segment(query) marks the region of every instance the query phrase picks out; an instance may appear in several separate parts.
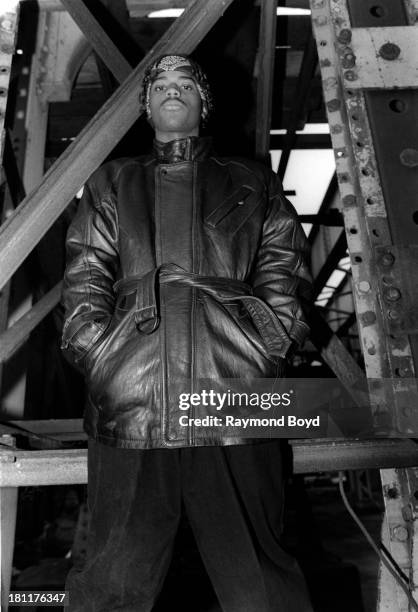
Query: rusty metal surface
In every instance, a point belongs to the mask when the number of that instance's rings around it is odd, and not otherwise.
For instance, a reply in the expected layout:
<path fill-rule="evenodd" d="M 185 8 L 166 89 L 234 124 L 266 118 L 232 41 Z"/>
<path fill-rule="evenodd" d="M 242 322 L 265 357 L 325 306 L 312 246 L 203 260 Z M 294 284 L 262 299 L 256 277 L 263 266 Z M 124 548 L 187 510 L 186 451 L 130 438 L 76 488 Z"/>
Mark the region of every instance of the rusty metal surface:
<path fill-rule="evenodd" d="M 367 92 L 366 97 L 367 109 L 370 115 L 370 122 L 376 156 L 378 163 L 381 183 L 393 242 L 400 244 L 418 244 L 418 206 L 417 202 L 418 184 L 417 160 L 418 154 L 418 89 L 412 90 L 391 90 Z M 389 125 L 388 129 L 382 128 Z"/>
<path fill-rule="evenodd" d="M 318 44 L 325 93 L 333 86 L 332 98 L 327 106 L 334 150 L 351 161 L 344 177 L 338 172 L 340 189 L 351 185 L 352 191 L 343 197 L 345 222 L 352 265 L 354 293 L 359 330 L 375 415 L 399 432 L 416 432 L 418 405 L 414 352 L 415 339 L 407 334 L 417 326 L 413 305 L 417 303 L 415 247 L 404 247 L 407 235 L 406 244 L 416 244 L 417 211 L 410 210 L 416 205 L 416 184 L 412 173 L 416 171 L 416 90 L 388 89 L 396 86 L 416 87 L 416 59 L 412 68 L 412 58 L 405 51 L 405 41 L 416 41 L 417 29 L 405 24 L 414 24 L 418 13 L 416 0 L 404 3 L 382 0 L 378 2 L 347 0 L 312 0 L 312 11 Z M 395 559 L 411 578 L 412 589 L 416 594 L 418 571 L 416 506 L 418 497 L 417 470 L 395 470 L 381 469 L 386 511 L 383 539 Z M 378 612 L 406 612 L 409 608 L 407 599 L 384 567 L 380 570 Z M 390 378 L 390 390 L 381 382 L 382 372 Z M 399 70 L 405 65 L 405 73 L 398 78 L 394 76 L 394 65 Z M 333 137 L 334 132 L 346 135 L 343 145 Z M 346 124 L 342 127 L 334 117 L 339 113 Z M 329 69 L 335 64 L 334 84 Z M 383 88 L 370 91 L 363 89 L 370 86 Z M 332 32 L 326 40 L 327 28 Z M 414 103 L 405 101 L 409 95 Z M 386 462 L 381 468 L 391 468 Z"/>
<path fill-rule="evenodd" d="M 391 469 L 381 470 L 381 475 L 385 513 L 382 538 L 385 544 L 400 567 L 410 580 L 413 576 L 413 562 L 411 554 L 412 543 L 416 520 L 414 507 L 416 503 L 413 494 L 417 491 L 416 482 L 416 469 Z M 409 607 L 406 595 L 386 569 L 381 567 L 379 579 L 378 602 L 378 612 L 408 612 Z M 391 608 L 387 607 L 387 601 L 391 601 Z M 413 588 L 415 583 L 411 583 Z"/>
<path fill-rule="evenodd" d="M 353 30 L 345 0 L 311 0 L 313 23 L 318 46 L 324 93 L 337 168 L 337 177 L 342 198 L 344 218 L 352 268 L 354 297 L 360 337 L 367 375 L 373 391 L 375 425 L 390 432 L 414 432 L 418 425 L 415 411 L 405 410 L 405 394 L 412 398 L 412 405 L 418 405 L 418 396 L 415 385 L 410 384 L 398 374 L 407 370 L 410 381 L 414 376 L 414 365 L 409 337 L 396 338 L 387 334 L 383 312 L 384 297 L 379 282 L 379 271 L 374 252 L 374 248 L 392 243 L 391 229 L 387 217 L 387 203 L 384 196 L 375 151 L 374 140 L 366 108 L 366 100 L 363 90 L 353 88 L 346 72 L 354 73 L 356 59 L 352 48 Z M 387 385 L 379 385 L 379 379 L 393 377 L 393 388 L 388 392 Z"/>
<path fill-rule="evenodd" d="M 345 55 L 345 63 L 348 69 L 344 73 L 345 79 L 349 81 L 349 86 L 354 89 L 363 88 L 413 88 L 418 86 L 418 28 L 409 26 L 378 28 L 362 28 L 356 27 L 352 28 L 351 51 Z M 346 57 L 353 57 L 352 64 L 348 66 Z"/>
<path fill-rule="evenodd" d="M 381 221 L 377 226 L 369 215 L 368 220 L 374 245 L 410 245 L 418 243 L 417 236 L 418 213 L 416 202 L 416 195 L 418 191 L 418 175 L 415 164 L 418 160 L 418 65 L 416 59 L 418 55 L 418 27 L 409 25 L 412 7 L 411 3 L 405 4 L 400 2 L 390 2 L 391 6 L 398 5 L 404 8 L 403 27 L 400 27 L 400 15 L 390 28 L 382 27 L 372 28 L 375 34 L 375 52 L 370 48 L 370 63 L 376 74 L 382 73 L 381 60 L 394 72 L 393 67 L 397 64 L 397 72 L 404 81 L 401 88 L 401 81 L 393 83 L 385 82 L 377 89 L 364 91 L 360 96 L 364 98 L 370 133 L 370 138 L 378 170 L 378 176 L 388 223 Z M 405 336 L 404 351 L 402 356 L 397 347 L 392 346 L 390 355 L 393 375 L 405 366 L 405 362 L 409 359 L 408 369 L 412 371 L 417 368 L 418 358 L 418 337 L 414 335 Z M 373 26 L 375 21 L 370 12 L 367 20 L 353 12 L 352 19 L 352 31 L 363 30 L 359 26 Z M 375 54 L 380 55 L 383 46 L 387 47 L 396 43 L 400 50 L 399 58 L 382 60 Z M 409 274 L 402 274 L 406 286 L 402 293 L 417 295 L 410 286 Z M 414 334 L 415 325 L 405 326 L 404 333 Z M 385 310 L 386 296 L 381 293 L 381 307 Z M 386 331 L 390 333 L 387 319 L 385 314 L 384 326 Z M 379 4 L 389 12 L 387 0 Z M 391 312 L 396 318 L 396 309 L 392 308 Z M 414 72 L 409 71 L 410 65 L 414 65 Z M 383 242 L 385 234 L 389 241 Z M 391 343 L 391 334 L 387 340 Z M 412 55 L 408 55 L 411 48 Z"/>
<path fill-rule="evenodd" d="M 333 146 L 336 160 L 338 184 L 343 204 L 343 211 L 352 269 L 355 292 L 355 303 L 358 322 L 363 323 L 359 326 L 363 352 L 369 355 L 365 362 L 367 376 L 373 378 L 389 376 L 389 365 L 382 357 L 385 352 L 385 339 L 382 331 L 384 322 L 379 322 L 379 312 L 377 308 L 377 294 L 376 271 L 373 264 L 365 218 L 365 212 L 362 200 L 364 196 L 360 188 L 356 167 L 357 162 L 352 149 L 348 115 L 351 111 L 355 121 L 365 117 L 358 108 L 347 108 L 346 99 L 352 106 L 354 93 L 348 94 L 342 90 L 338 55 L 335 49 L 340 49 L 344 55 L 351 38 L 349 23 L 343 23 L 335 33 L 329 4 L 321 0 L 312 0 L 311 5 L 314 31 L 317 42 L 323 85 L 324 95 Z M 382 203 L 382 197 L 378 186 L 370 175 L 363 175 L 366 191 L 366 198 L 373 194 L 375 204 Z M 361 147 L 364 164 L 370 167 L 374 162 Z M 386 403 L 388 411 L 393 399 L 381 397 L 381 401 Z M 362 281 L 369 282 L 368 290 L 364 292 Z M 384 209 L 381 205 L 379 212 L 384 216 Z"/>
<path fill-rule="evenodd" d="M 385 317 L 385 325 L 388 333 L 397 335 L 418 333 L 418 283 L 417 279 L 418 269 L 418 244 L 403 246 L 394 245 L 376 248 L 376 256 L 380 272 L 379 282 L 384 300 L 383 305 Z"/>

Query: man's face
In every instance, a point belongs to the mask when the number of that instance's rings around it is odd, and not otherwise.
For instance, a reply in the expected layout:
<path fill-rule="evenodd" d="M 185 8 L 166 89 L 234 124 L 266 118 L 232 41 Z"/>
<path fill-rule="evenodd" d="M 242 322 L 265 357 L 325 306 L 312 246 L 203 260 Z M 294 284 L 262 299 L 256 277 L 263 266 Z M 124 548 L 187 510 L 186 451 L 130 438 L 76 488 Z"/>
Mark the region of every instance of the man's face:
<path fill-rule="evenodd" d="M 179 138 L 198 135 L 201 111 L 201 98 L 194 79 L 185 72 L 179 71 L 168 71 L 160 73 L 150 87 L 149 101 L 152 121 L 154 127 L 157 140 L 164 142 Z"/>

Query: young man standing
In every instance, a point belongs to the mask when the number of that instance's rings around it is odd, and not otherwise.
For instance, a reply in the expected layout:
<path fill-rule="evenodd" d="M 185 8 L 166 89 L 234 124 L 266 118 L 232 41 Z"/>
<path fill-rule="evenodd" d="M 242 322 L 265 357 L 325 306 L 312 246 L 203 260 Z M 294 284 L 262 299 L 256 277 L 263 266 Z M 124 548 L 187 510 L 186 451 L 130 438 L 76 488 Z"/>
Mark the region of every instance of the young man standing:
<path fill-rule="evenodd" d="M 291 347 L 302 342 L 308 330 L 296 293 L 299 283 L 310 283 L 304 258 L 307 245 L 293 209 L 285 199 L 276 176 L 262 165 L 243 159 L 223 159 L 213 155 L 210 139 L 199 137 L 199 127 L 213 109 L 210 88 L 201 68 L 187 56 L 169 55 L 159 59 L 146 71 L 140 101 L 156 134 L 151 155 L 108 162 L 90 177 L 67 238 L 68 258 L 63 298 L 66 312 L 62 346 L 71 360 L 85 372 L 88 395 L 84 426 L 89 436 L 89 464 L 88 501 L 91 519 L 86 566 L 69 574 L 70 611 L 151 611 L 166 574 L 183 505 L 222 609 L 226 612 L 311 612 L 311 608 L 302 576 L 296 563 L 279 545 L 282 509 L 281 457 L 278 442 L 227 437 L 222 429 L 205 430 L 181 424 L 178 402 L 179 380 L 183 391 L 193 391 L 199 379 L 265 378 L 283 376 L 286 356 Z"/>

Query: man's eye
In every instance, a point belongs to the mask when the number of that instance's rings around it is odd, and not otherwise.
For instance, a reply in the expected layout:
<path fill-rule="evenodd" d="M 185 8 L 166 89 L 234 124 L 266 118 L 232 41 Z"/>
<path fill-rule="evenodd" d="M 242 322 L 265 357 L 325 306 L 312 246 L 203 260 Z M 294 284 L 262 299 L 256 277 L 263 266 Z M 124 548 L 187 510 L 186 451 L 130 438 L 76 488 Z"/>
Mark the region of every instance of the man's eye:
<path fill-rule="evenodd" d="M 183 87 L 183 89 L 188 90 L 192 90 L 192 86 L 188 84 L 184 84 Z"/>
<path fill-rule="evenodd" d="M 163 91 L 164 87 L 165 86 L 159 85 L 158 85 L 154 87 L 154 91 L 159 92 L 159 91 Z"/>

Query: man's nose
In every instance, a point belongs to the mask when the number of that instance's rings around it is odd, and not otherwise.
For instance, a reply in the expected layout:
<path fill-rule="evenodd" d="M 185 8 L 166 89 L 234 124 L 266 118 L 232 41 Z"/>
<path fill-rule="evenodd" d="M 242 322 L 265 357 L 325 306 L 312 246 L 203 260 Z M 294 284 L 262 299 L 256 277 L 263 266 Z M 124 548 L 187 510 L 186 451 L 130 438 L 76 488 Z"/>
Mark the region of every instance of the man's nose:
<path fill-rule="evenodd" d="M 179 87 L 175 84 L 173 83 L 167 87 L 167 91 L 166 92 L 168 97 L 180 97 L 181 93 Z"/>

